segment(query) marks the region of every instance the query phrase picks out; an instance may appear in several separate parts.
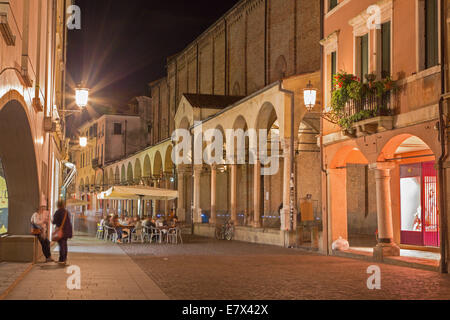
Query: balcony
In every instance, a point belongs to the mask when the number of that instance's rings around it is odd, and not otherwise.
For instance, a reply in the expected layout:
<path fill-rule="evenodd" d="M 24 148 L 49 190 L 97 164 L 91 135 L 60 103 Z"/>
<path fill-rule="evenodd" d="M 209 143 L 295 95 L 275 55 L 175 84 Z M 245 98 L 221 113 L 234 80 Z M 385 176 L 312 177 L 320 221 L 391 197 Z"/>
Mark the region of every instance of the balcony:
<path fill-rule="evenodd" d="M 325 114 L 325 118 L 329 121 L 341 127 L 343 135 L 353 138 L 369 135 L 384 131 L 393 129 L 394 119 L 394 104 L 396 96 L 395 94 L 399 89 L 396 82 L 388 78 L 376 81 L 376 76 L 373 74 L 366 75 L 366 82 L 362 82 L 358 77 L 344 72 L 338 74 L 334 77 L 331 104 L 330 110 Z"/>
<path fill-rule="evenodd" d="M 389 91 L 380 96 L 373 93 L 371 93 L 359 100 L 350 100 L 346 105 L 344 109 L 344 119 L 346 119 L 349 126 L 343 129 L 343 134 L 352 137 L 359 137 L 374 134 L 383 131 L 393 129 L 394 117 L 394 111 L 391 92 Z"/>

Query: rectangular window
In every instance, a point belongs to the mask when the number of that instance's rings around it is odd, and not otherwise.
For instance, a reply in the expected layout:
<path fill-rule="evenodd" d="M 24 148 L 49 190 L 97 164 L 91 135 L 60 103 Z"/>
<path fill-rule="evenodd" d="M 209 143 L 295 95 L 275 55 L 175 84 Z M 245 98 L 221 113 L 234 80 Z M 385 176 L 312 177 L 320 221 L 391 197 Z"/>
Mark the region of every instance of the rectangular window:
<path fill-rule="evenodd" d="M 438 34 L 438 0 L 426 0 L 425 3 L 425 69 L 435 66 L 439 64 L 439 51 L 438 47 L 439 43 Z"/>
<path fill-rule="evenodd" d="M 338 0 L 329 0 L 329 11 L 335 8 L 338 4 Z"/>
<path fill-rule="evenodd" d="M 120 123 L 114 123 L 114 135 L 122 135 L 122 124 Z"/>
<path fill-rule="evenodd" d="M 360 42 L 360 72 L 359 76 L 361 80 L 361 81 L 365 82 L 366 81 L 365 77 L 369 72 L 369 35 L 367 34 L 359 38 Z"/>
<path fill-rule="evenodd" d="M 334 91 L 335 88 L 334 83 L 334 78 L 337 73 L 337 57 L 336 52 L 332 52 L 331 55 L 331 91 Z"/>
<path fill-rule="evenodd" d="M 381 74 L 382 78 L 390 77 L 391 73 L 391 22 L 387 22 L 381 25 L 381 49 L 382 55 L 381 60 L 382 58 L 381 65 L 382 63 L 381 70 Z"/>

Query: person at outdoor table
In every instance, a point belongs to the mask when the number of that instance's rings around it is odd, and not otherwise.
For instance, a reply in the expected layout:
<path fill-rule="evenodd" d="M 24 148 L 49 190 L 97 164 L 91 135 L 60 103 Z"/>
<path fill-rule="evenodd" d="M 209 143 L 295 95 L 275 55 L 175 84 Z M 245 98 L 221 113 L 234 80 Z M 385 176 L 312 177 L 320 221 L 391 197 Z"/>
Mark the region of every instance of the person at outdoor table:
<path fill-rule="evenodd" d="M 101 222 L 100 220 L 100 225 L 101 227 L 105 226 L 107 221 L 108 221 L 108 216 L 103 216 Z"/>
<path fill-rule="evenodd" d="M 143 222 L 143 226 L 148 227 L 146 228 L 156 227 L 155 221 L 150 217 L 146 217 L 148 218 Z"/>
<path fill-rule="evenodd" d="M 175 215 L 174 215 L 170 222 L 170 226 L 172 227 L 176 227 L 178 222 L 178 217 Z"/>
<path fill-rule="evenodd" d="M 105 222 L 105 225 L 108 227 L 114 227 L 113 218 L 113 216 L 110 216 L 109 218 L 108 216 Z"/>
<path fill-rule="evenodd" d="M 156 227 L 159 227 L 157 228 L 163 227 L 164 223 L 164 219 L 163 221 L 162 217 L 159 217 L 156 221 Z"/>
<path fill-rule="evenodd" d="M 141 219 L 138 217 L 136 217 L 135 220 L 134 224 L 134 228 L 130 231 L 133 233 L 139 234 L 142 230 L 143 226 Z"/>
<path fill-rule="evenodd" d="M 115 216 L 113 219 L 113 227 L 115 228 L 118 235 L 118 243 L 122 243 L 123 233 L 119 220 L 118 216 Z"/>

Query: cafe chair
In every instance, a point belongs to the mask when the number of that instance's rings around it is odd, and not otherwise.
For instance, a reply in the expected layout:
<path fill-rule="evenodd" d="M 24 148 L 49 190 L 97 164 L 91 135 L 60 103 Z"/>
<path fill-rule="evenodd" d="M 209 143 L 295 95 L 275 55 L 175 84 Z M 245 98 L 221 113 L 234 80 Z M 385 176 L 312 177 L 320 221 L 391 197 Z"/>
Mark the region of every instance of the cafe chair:
<path fill-rule="evenodd" d="M 145 242 L 144 239 L 144 227 L 137 229 L 132 234 L 132 241 L 136 241 L 140 240 L 142 244 L 143 243 Z"/>
<path fill-rule="evenodd" d="M 115 243 L 117 242 L 118 238 L 118 234 L 115 228 L 113 228 L 105 226 L 105 235 L 104 240 L 107 241 L 109 240 Z"/>
<path fill-rule="evenodd" d="M 99 239 L 103 239 L 104 237 L 104 230 L 103 226 L 98 223 L 97 226 L 96 238 Z"/>
<path fill-rule="evenodd" d="M 160 244 L 161 242 L 162 244 L 162 234 L 161 230 L 157 229 L 158 228 L 151 227 L 150 230 L 150 242 L 151 244 L 154 238 L 156 243 L 158 240 Z"/>

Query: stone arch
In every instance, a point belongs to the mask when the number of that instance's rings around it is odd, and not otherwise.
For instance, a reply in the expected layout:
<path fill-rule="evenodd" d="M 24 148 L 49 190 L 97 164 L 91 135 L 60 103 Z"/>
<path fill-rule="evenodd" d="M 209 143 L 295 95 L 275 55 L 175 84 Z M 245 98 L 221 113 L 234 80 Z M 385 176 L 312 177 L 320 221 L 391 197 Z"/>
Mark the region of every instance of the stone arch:
<path fill-rule="evenodd" d="M 183 129 L 188 130 L 191 126 L 192 125 L 187 117 L 183 117 L 178 126 L 178 129 Z"/>
<path fill-rule="evenodd" d="M 143 177 L 146 178 L 150 178 L 152 174 L 151 161 L 149 155 L 147 154 L 144 159 Z"/>
<path fill-rule="evenodd" d="M 100 171 L 99 170 L 96 174 L 96 179 L 95 184 L 98 186 L 102 186 L 103 184 L 103 173 Z"/>
<path fill-rule="evenodd" d="M 122 164 L 121 171 L 121 183 L 125 183 L 126 181 L 127 176 L 126 173 L 125 164 Z"/>
<path fill-rule="evenodd" d="M 29 228 L 27 223 L 39 205 L 40 200 L 38 168 L 35 147 L 35 143 L 27 109 L 22 97 L 18 93 L 10 92 L 0 100 L 0 160 L 5 174 L 8 196 L 8 213 L 7 217 L 8 225 L 8 232 L 12 234 L 29 234 Z M 11 97 L 16 98 L 15 100 L 9 100 Z"/>
<path fill-rule="evenodd" d="M 134 178 L 139 184 L 141 177 L 142 179 L 142 172 L 141 163 L 139 159 L 136 159 L 135 163 L 134 174 Z"/>
<path fill-rule="evenodd" d="M 259 129 L 264 129 L 269 130 L 275 121 L 279 119 L 278 115 L 275 108 L 272 103 L 268 102 L 265 102 L 260 109 L 255 123 L 254 128 Z"/>
<path fill-rule="evenodd" d="M 362 152 L 355 146 L 348 145 L 339 149 L 337 153 L 334 156 L 330 164 L 330 169 L 338 169 L 346 167 L 347 163 L 358 164 L 369 164 L 369 162 Z"/>
<path fill-rule="evenodd" d="M 133 183 L 133 169 L 132 164 L 130 161 L 127 166 L 126 182 L 129 183 L 127 184 Z"/>
<path fill-rule="evenodd" d="M 153 171 L 153 176 L 156 177 L 160 177 L 160 176 L 163 172 L 162 173 L 163 168 L 163 164 L 161 154 L 159 151 L 157 151 L 154 158 Z"/>
<path fill-rule="evenodd" d="M 172 145 L 169 145 L 166 150 L 164 160 L 164 173 L 171 175 L 173 174 L 174 166 L 174 164 L 172 160 L 172 153 L 173 149 Z"/>
<path fill-rule="evenodd" d="M 105 176 L 104 175 L 104 180 L 105 188 L 108 184 L 109 186 L 109 174 L 108 170 L 105 170 L 104 174 Z"/>
<path fill-rule="evenodd" d="M 121 182 L 121 175 L 120 171 L 119 166 L 116 166 L 115 170 L 114 179 L 114 184 L 120 184 Z"/>
<path fill-rule="evenodd" d="M 109 180 L 108 180 L 110 185 L 116 184 L 115 183 L 115 177 L 114 173 L 113 168 L 110 168 L 109 173 Z"/>
<path fill-rule="evenodd" d="M 386 142 L 383 146 L 382 150 L 378 156 L 377 161 L 380 162 L 386 161 L 386 159 L 393 159 L 396 153 L 418 152 L 428 150 L 436 156 L 440 154 L 439 147 L 434 140 L 429 139 L 434 137 L 423 136 L 423 137 L 416 134 L 403 133 L 393 137 Z M 402 150 L 398 149 L 402 146 Z"/>
<path fill-rule="evenodd" d="M 239 82 L 237 81 L 236 81 L 233 86 L 232 93 L 233 96 L 241 96 L 241 87 Z"/>

